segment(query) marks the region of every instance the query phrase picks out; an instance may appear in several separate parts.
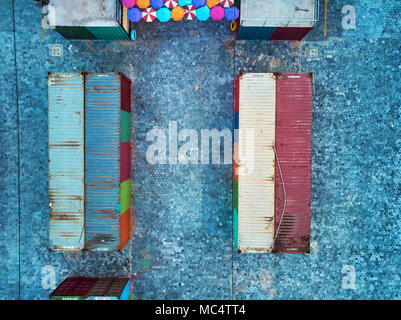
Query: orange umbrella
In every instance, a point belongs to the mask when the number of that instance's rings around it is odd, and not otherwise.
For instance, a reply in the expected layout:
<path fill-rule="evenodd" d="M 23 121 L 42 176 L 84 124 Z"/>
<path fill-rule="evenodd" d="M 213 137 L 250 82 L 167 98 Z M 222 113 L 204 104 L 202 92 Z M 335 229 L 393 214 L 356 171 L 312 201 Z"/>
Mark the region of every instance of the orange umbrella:
<path fill-rule="evenodd" d="M 176 6 L 175 9 L 174 7 L 171 13 L 171 16 L 174 21 L 178 21 L 182 20 L 185 14 L 185 10 L 180 6 Z"/>
<path fill-rule="evenodd" d="M 207 6 L 210 8 L 214 7 L 220 3 L 220 0 L 207 0 Z"/>
<path fill-rule="evenodd" d="M 137 0 L 136 3 L 137 7 L 139 7 L 141 9 L 145 9 L 149 7 L 150 5 L 150 0 Z"/>

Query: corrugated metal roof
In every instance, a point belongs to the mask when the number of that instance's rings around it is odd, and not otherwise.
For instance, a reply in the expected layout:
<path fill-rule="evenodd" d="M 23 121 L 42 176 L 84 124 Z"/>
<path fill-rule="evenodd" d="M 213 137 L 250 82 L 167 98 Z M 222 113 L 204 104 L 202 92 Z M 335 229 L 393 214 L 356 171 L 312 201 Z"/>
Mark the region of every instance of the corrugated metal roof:
<path fill-rule="evenodd" d="M 247 252 L 266 253 L 271 251 L 273 239 L 274 201 L 274 193 L 275 159 L 273 150 L 275 139 L 275 80 L 273 74 L 259 74 L 250 73 L 240 76 L 239 93 L 239 127 L 241 131 L 239 135 L 238 148 L 239 167 L 238 184 L 238 230 L 239 252 Z M 246 137 L 246 130 L 253 130 L 254 144 L 252 151 L 252 140 Z M 244 156 L 245 152 L 250 162 L 246 162 Z"/>
<path fill-rule="evenodd" d="M 120 101 L 121 97 L 120 84 L 120 75 L 116 73 L 93 74 L 89 73 L 86 79 L 85 139 L 86 147 L 85 153 L 86 171 L 85 175 L 86 193 L 86 246 L 87 250 L 115 251 L 119 250 L 120 240 L 120 214 L 119 210 L 120 204 Z"/>
<path fill-rule="evenodd" d="M 275 31 L 275 27 L 250 27 L 240 26 L 237 35 L 237 40 L 269 40 L 274 32 Z"/>
<path fill-rule="evenodd" d="M 267 27 L 312 27 L 318 20 L 318 14 L 319 0 L 252 0 L 241 0 L 241 10 L 240 25 L 250 27 L 258 27 L 262 26 Z"/>
<path fill-rule="evenodd" d="M 280 40 L 299 41 L 303 39 L 312 29 L 313 28 L 293 28 L 295 27 L 288 28 L 282 27 L 284 28 L 276 28 L 272 34 L 270 38 L 271 41 Z"/>
<path fill-rule="evenodd" d="M 79 250 L 84 248 L 84 129 L 84 74 L 49 74 L 48 84 L 49 104 L 48 116 L 49 120 L 49 191 L 50 213 L 50 248 L 54 250 Z"/>
<path fill-rule="evenodd" d="M 58 297 L 84 297 L 96 281 L 96 278 L 90 277 L 67 277 L 50 295 L 51 298 Z"/>
<path fill-rule="evenodd" d="M 312 107 L 313 87 L 311 74 L 278 74 L 277 78 L 276 149 L 280 167 L 276 165 L 276 192 L 275 215 L 275 228 L 277 233 L 274 252 L 281 253 L 309 253 L 310 239 L 310 213 L 311 191 L 311 165 L 312 143 Z M 277 227 L 282 217 L 280 228 Z M 281 167 L 282 179 L 279 171 Z M 283 215 L 284 203 L 285 210 Z"/>

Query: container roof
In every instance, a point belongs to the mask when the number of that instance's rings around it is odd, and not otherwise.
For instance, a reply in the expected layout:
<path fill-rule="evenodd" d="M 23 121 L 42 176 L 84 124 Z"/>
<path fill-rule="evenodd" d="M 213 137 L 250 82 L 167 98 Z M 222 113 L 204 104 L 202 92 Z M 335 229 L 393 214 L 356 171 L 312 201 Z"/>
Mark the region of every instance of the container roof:
<path fill-rule="evenodd" d="M 69 1 L 61 0 L 50 0 L 49 5 L 53 6 L 55 10 L 55 26 L 118 26 L 118 23 L 116 19 L 117 7 L 117 0 L 67 0 Z"/>
<path fill-rule="evenodd" d="M 241 26 L 249 26 L 281 27 L 312 27 L 318 20 L 318 0 L 241 0 Z"/>

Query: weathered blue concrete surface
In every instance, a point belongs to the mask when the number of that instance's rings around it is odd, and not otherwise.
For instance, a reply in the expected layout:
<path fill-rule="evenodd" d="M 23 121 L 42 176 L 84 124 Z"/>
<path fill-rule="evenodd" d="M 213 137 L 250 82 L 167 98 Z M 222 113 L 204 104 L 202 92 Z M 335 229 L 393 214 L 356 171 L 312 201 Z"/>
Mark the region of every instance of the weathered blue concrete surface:
<path fill-rule="evenodd" d="M 57 285 L 69 274 L 108 276 L 134 274 L 134 299 L 229 299 L 233 298 L 256 299 L 400 299 L 401 235 L 400 227 L 401 187 L 400 73 L 401 69 L 399 35 L 401 5 L 395 1 L 329 1 L 327 38 L 323 36 L 325 2 L 321 0 L 321 21 L 302 43 L 243 41 L 235 43 L 227 22 L 140 23 L 137 28 L 138 36 L 136 42 L 105 42 L 67 41 L 54 31 L 46 30 L 42 41 L 40 33 L 40 6 L 33 1 L 16 0 L 14 12 L 13 1 L 1 1 L 0 57 L 3 63 L 0 78 L 0 139 L 2 150 L 0 157 L 1 190 L 0 299 L 46 299 L 50 291 L 42 288 L 42 268 L 47 265 L 55 267 Z M 239 255 L 232 250 L 232 170 L 230 165 L 149 165 L 146 160 L 146 132 L 156 127 L 168 130 L 169 121 L 178 121 L 178 129 L 213 129 L 233 128 L 233 79 L 239 71 L 268 72 L 313 72 L 315 86 L 313 131 L 312 184 L 312 234 L 310 255 Z M 47 88 L 47 72 L 123 72 L 134 81 L 134 103 L 133 107 L 134 137 L 133 178 L 136 227 L 132 244 L 121 253 L 94 253 L 62 254 L 48 251 Z M 343 30 L 341 9 L 345 5 L 355 5 L 357 30 Z M 344 266 L 354 266 L 356 273 L 356 290 L 346 290 L 342 285 Z M 49 56 L 49 44 L 63 44 L 64 56 L 57 59 Z M 16 69 L 14 59 L 13 11 L 16 21 Z M 319 49 L 318 58 L 310 58 L 310 49 Z M 18 82 L 18 105 L 16 91 L 16 70 Z M 18 150 L 18 131 L 21 143 Z"/>

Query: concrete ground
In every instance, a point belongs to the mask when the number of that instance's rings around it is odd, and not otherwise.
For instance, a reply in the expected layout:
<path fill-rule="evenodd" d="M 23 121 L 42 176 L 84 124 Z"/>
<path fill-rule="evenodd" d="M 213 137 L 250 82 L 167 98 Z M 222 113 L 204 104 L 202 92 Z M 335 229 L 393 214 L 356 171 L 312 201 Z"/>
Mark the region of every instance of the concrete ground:
<path fill-rule="evenodd" d="M 68 41 L 53 30 L 46 30 L 41 40 L 40 6 L 33 1 L 0 1 L 0 55 L 2 63 L 0 77 L 0 177 L 0 299 L 46 299 L 51 290 L 46 288 L 48 272 L 54 267 L 57 285 L 69 274 L 104 276 L 133 274 L 133 299 L 400 299 L 401 257 L 401 175 L 400 76 L 401 68 L 399 35 L 401 16 L 401 6 L 397 1 L 329 0 L 327 34 L 324 38 L 324 0 L 320 4 L 320 20 L 312 32 L 301 43 L 248 41 L 235 42 L 227 21 L 152 23 L 139 22 L 137 40 L 133 42 Z M 145 155 L 147 148 L 146 133 L 155 126 L 167 130 L 170 121 L 178 121 L 178 129 L 231 129 L 233 125 L 233 80 L 239 72 L 313 72 L 315 89 L 313 124 L 311 255 L 269 255 L 237 254 L 232 248 L 232 165 L 148 165 Z M 48 251 L 48 237 L 47 142 L 47 72 L 122 71 L 134 81 L 134 146 L 133 173 L 136 226 L 132 243 L 121 253 L 57 253 Z M 341 25 L 342 9 L 346 4 L 356 7 L 356 30 L 344 30 Z M 63 58 L 49 56 L 50 44 L 62 44 Z M 355 271 L 355 287 L 347 285 L 347 272 Z"/>

